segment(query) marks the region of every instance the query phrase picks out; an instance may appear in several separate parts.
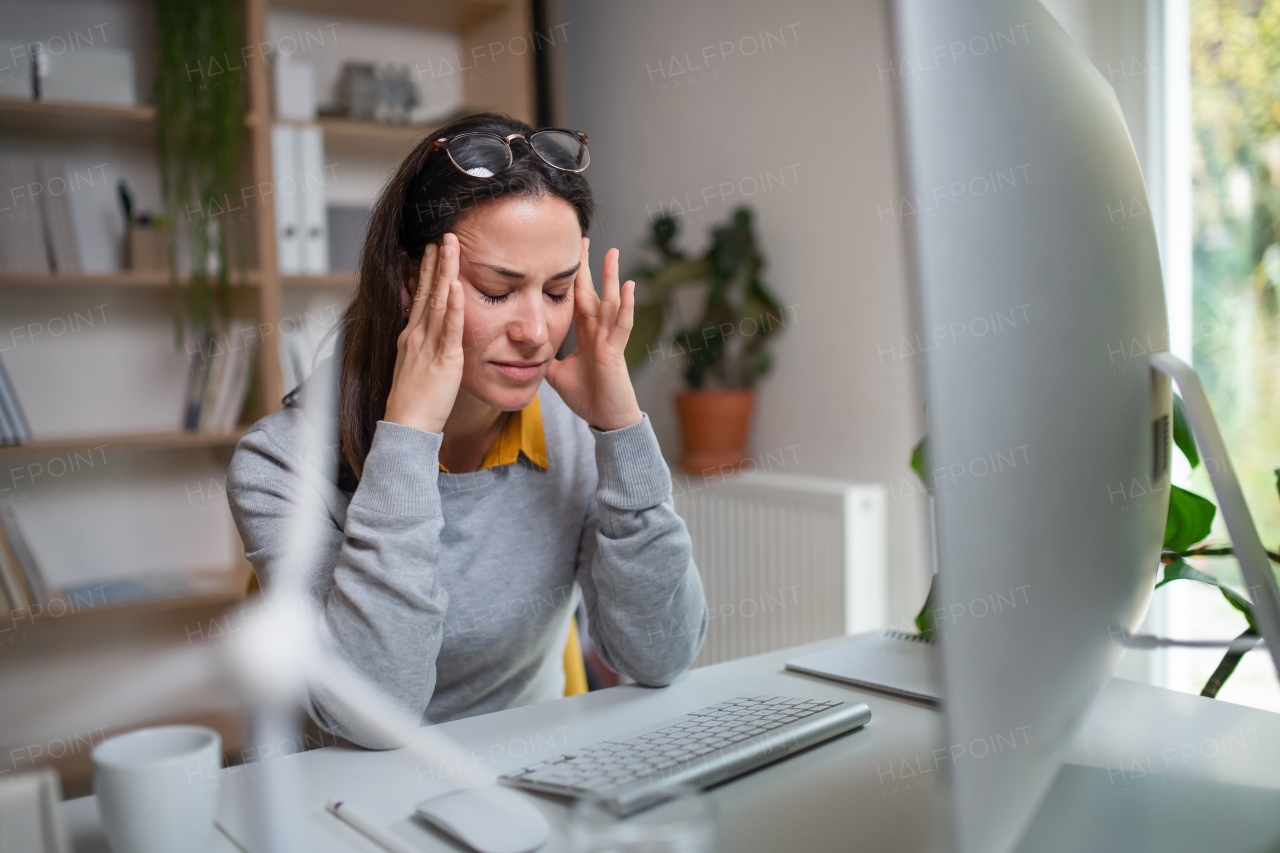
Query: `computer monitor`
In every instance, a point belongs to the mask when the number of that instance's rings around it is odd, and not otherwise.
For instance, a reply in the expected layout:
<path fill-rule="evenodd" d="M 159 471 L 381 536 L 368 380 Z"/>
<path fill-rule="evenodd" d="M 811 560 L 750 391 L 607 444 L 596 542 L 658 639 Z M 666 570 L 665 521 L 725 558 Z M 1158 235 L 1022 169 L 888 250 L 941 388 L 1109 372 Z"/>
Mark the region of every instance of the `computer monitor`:
<path fill-rule="evenodd" d="M 927 455 L 934 493 L 941 673 L 951 771 L 955 849 L 964 853 L 1002 853 L 1015 848 L 1057 773 L 1063 754 L 1124 649 L 1119 637 L 1136 628 L 1148 606 L 1159 566 L 1169 493 L 1171 390 L 1168 375 L 1152 368 L 1153 354 L 1167 349 L 1167 321 L 1156 235 L 1139 164 L 1115 92 L 1037 0 L 895 0 L 893 18 L 906 192 L 894 211 L 910 248 L 920 341 L 931 349 L 925 364 Z M 1197 421 L 1211 423 L 1197 404 Z"/>

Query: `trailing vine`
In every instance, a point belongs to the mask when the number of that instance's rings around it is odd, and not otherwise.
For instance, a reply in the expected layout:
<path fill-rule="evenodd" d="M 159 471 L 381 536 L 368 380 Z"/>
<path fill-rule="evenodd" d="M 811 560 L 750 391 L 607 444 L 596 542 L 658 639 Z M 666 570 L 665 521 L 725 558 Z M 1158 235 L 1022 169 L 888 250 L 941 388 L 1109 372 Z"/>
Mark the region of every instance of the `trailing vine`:
<path fill-rule="evenodd" d="M 230 275 L 233 245 L 240 245 L 219 215 L 229 200 L 237 197 L 245 135 L 246 95 L 242 67 L 243 26 L 235 0 L 155 0 L 158 52 L 156 94 L 156 141 L 164 201 L 174 227 L 170 248 L 170 275 L 175 317 L 175 339 L 180 347 L 188 326 L 202 341 L 214 333 L 215 306 L 223 318 L 231 315 Z M 179 284 L 180 246 L 189 249 L 190 288 L 185 291 Z M 235 265 L 243 271 L 245 260 L 241 251 Z"/>

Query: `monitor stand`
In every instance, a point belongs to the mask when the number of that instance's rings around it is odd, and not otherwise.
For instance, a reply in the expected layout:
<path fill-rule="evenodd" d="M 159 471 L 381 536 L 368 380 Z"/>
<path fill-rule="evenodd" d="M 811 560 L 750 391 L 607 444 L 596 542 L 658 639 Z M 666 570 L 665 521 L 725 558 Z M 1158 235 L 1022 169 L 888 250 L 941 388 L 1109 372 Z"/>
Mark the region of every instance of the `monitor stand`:
<path fill-rule="evenodd" d="M 1211 481 L 1255 610 L 1255 618 L 1280 678 L 1280 617 L 1280 593 L 1265 549 L 1257 532 L 1201 382 L 1189 364 L 1167 352 L 1152 353 L 1150 362 L 1152 369 L 1172 378 L 1181 392 L 1188 420 Z"/>

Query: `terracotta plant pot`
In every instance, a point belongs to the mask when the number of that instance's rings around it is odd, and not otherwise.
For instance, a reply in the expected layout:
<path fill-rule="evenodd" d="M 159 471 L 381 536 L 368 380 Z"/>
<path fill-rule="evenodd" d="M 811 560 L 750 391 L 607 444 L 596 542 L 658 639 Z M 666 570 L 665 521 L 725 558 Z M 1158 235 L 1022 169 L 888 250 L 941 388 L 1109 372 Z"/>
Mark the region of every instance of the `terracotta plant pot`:
<path fill-rule="evenodd" d="M 683 453 L 680 460 L 680 467 L 690 473 L 700 474 L 710 469 L 723 470 L 727 466 L 736 468 L 749 458 L 746 450 L 755 393 L 749 389 L 721 391 L 690 391 L 677 395 L 676 402 L 683 439 Z"/>

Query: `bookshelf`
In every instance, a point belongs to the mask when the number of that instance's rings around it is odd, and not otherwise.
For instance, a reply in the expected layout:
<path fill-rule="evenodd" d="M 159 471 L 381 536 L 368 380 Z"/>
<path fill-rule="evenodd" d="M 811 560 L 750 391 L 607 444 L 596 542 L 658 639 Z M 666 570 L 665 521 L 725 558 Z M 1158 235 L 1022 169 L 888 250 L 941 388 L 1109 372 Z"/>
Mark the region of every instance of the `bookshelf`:
<path fill-rule="evenodd" d="M 242 428 L 229 432 L 213 432 L 207 433 L 182 431 L 168 432 L 76 436 L 37 440 L 18 445 L 0 447 L 0 458 L 7 458 L 82 450 L 86 447 L 138 450 L 173 450 L 207 448 L 234 447 L 246 430 Z"/>
<path fill-rule="evenodd" d="M 252 569 L 236 536 L 233 564 L 208 570 L 219 582 L 184 596 L 133 601 L 53 613 L 20 613 L 22 624 L 0 617 L 0 674 L 0 720 L 38 720 L 37 705 L 75 707 L 78 687 L 96 670 L 124 670 L 161 648 L 181 648 L 191 642 L 193 626 L 235 618 L 242 610 Z M 79 434 L 37 439 L 20 446 L 0 447 L 5 470 L 48 462 L 51 457 L 103 446 L 129 462 L 112 462 L 111 475 L 154 477 L 156 470 L 188 471 L 194 465 L 224 465 L 249 425 L 277 408 L 284 392 L 278 333 L 259 337 L 249 406 L 231 432 L 205 433 L 141 429 L 115 432 L 87 427 Z M 534 26 L 531 0 L 242 0 L 246 44 L 269 42 L 268 17 L 272 12 L 321 14 L 344 22 L 450 32 L 463 51 L 530 35 Z M 46 145 L 105 150 L 136 168 L 153 161 L 156 107 L 41 102 L 0 97 L 0 150 L 38 151 Z M 170 278 L 166 270 L 62 274 L 0 273 L 0 312 L 42 322 L 110 300 L 113 334 L 137 334 L 129 313 L 168 318 Z M 253 207 L 251 270 L 232 277 L 235 311 L 263 328 L 280 329 L 288 306 L 328 300 L 339 306 L 355 291 L 356 274 L 343 270 L 315 276 L 283 276 L 277 267 L 274 205 L 268 200 Z M 322 116 L 311 123 L 322 130 L 326 160 L 354 164 L 364 173 L 389 174 L 419 140 L 438 129 L 438 125 L 391 125 Z M 516 58 L 507 54 L 480 73 L 459 75 L 464 110 L 497 110 L 533 124 L 535 117 L 535 53 L 531 50 Z M 274 123 L 271 69 L 256 51 L 245 66 L 248 104 L 242 171 L 246 183 L 272 182 L 271 131 Z M 197 722 L 217 714 L 229 757 L 246 742 L 242 721 L 220 709 L 158 712 L 148 721 Z M 86 792 L 91 768 L 83 755 L 58 763 L 65 791 Z M 0 727 L 0 750 L 38 740 L 27 731 L 20 742 L 7 737 L 12 722 Z M 103 488 L 100 482 L 57 483 L 66 494 Z M 150 0 L 106 0 L 106 5 L 136 6 L 149 15 Z M 55 387 L 66 378 L 51 368 L 40 380 Z M 207 506 L 226 505 L 219 492 Z M 86 731 L 104 721 L 88 720 Z M 381 61 L 376 52 L 362 59 Z M 67 537 L 85 534 L 68 528 Z"/>
<path fill-rule="evenodd" d="M 425 4 L 411 0 L 243 0 L 246 43 L 260 44 L 269 42 L 267 17 L 275 9 L 416 28 L 454 31 L 465 48 L 527 35 L 532 30 L 532 9 L 527 0 L 447 0 Z M 157 110 L 152 105 L 122 106 L 33 101 L 0 96 L 0 135 L 153 145 Z M 146 433 L 37 440 L 22 446 L 0 447 L 0 457 L 12 458 L 69 450 L 93 442 L 136 451 L 199 449 L 234 446 L 246 425 L 276 408 L 284 394 L 277 336 L 265 335 L 259 340 L 252 394 L 253 408 L 246 411 L 239 428 L 231 433 Z M 286 292 L 298 294 L 319 289 L 336 290 L 343 298 L 355 289 L 355 273 L 339 271 L 313 276 L 282 276 L 277 270 L 273 204 L 259 203 L 254 211 L 253 250 L 258 267 L 232 278 L 238 311 L 249 313 L 264 328 L 277 328 L 282 318 Z M 323 132 L 327 158 L 373 160 L 387 172 L 422 138 L 440 125 L 396 125 L 323 117 L 314 122 Z M 167 270 L 145 270 L 104 273 L 0 273 L 0 301 L 6 293 L 45 293 L 55 306 L 60 295 L 101 288 L 160 294 L 172 285 Z M 535 100 L 532 50 L 519 60 L 509 57 L 483 74 L 462 75 L 463 99 L 468 108 L 500 110 L 532 122 Z M 273 114 L 271 70 L 259 51 L 247 59 L 247 145 L 243 162 L 247 182 L 271 181 L 271 127 L 277 120 Z"/>

